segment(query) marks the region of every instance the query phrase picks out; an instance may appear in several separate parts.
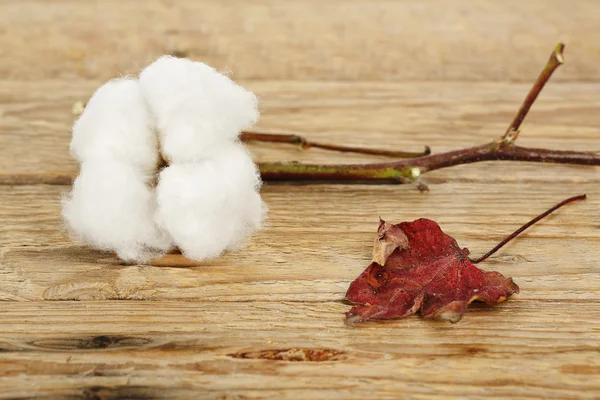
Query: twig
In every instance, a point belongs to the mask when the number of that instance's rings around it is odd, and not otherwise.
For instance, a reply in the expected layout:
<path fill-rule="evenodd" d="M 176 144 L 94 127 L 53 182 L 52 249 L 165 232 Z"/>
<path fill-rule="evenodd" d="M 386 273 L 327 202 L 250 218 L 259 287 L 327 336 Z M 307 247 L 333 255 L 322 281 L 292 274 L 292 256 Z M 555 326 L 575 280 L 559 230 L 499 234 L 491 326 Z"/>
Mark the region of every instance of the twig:
<path fill-rule="evenodd" d="M 532 104 L 554 71 L 563 61 L 564 44 L 558 44 L 554 50 L 548 62 L 527 96 L 506 134 L 488 144 L 406 160 L 381 163 L 325 165 L 320 164 L 278 163 L 259 163 L 259 169 L 264 180 L 299 180 L 322 181 L 346 181 L 357 180 L 371 182 L 383 181 L 412 182 L 425 172 L 462 164 L 497 160 L 571 164 L 576 165 L 600 165 L 600 152 L 583 152 L 521 147 L 514 145 L 519 128 Z"/>
<path fill-rule="evenodd" d="M 308 140 L 305 137 L 294 134 L 281 134 L 257 132 L 242 132 L 240 139 L 245 142 L 254 141 L 278 143 L 286 143 L 299 145 L 301 149 L 318 148 L 335 151 L 374 155 L 378 155 L 391 157 L 408 158 L 414 158 L 428 155 L 432 152 L 427 145 L 423 152 L 415 152 L 399 151 L 346 146 L 322 143 Z"/>
<path fill-rule="evenodd" d="M 309 180 L 332 181 L 364 180 L 371 181 L 394 181 L 402 183 L 414 180 L 424 173 L 433 170 L 477 162 L 498 160 L 553 163 L 558 163 L 578 165 L 600 165 L 600 154 L 596 152 L 582 152 L 529 148 L 511 145 L 499 145 L 495 142 L 489 144 L 408 160 L 404 160 L 386 163 L 324 165 L 289 163 L 260 163 L 259 167 L 263 180 Z"/>
<path fill-rule="evenodd" d="M 534 83 L 514 119 L 502 138 L 503 141 L 507 143 L 513 142 L 518 136 L 520 126 L 525 118 L 534 102 L 541 91 L 556 69 L 563 64 L 564 60 L 563 54 L 565 46 L 563 43 L 558 43 L 551 55 L 546 65 Z"/>
<path fill-rule="evenodd" d="M 476 264 L 485 260 L 489 257 L 495 253 L 501 248 L 524 231 L 545 217 L 561 207 L 570 203 L 578 200 L 582 200 L 586 198 L 586 194 L 582 194 L 584 195 L 575 196 L 565 200 L 544 212 L 522 226 L 503 240 L 496 246 L 486 254 L 476 259 L 471 259 L 471 262 Z"/>

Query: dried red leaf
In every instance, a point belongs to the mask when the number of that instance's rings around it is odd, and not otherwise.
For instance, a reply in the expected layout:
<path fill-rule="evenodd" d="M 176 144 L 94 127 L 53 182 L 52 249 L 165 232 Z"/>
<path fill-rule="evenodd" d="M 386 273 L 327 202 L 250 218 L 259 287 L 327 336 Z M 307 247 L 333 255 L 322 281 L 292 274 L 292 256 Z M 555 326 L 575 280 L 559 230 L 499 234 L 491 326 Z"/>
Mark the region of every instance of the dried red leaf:
<path fill-rule="evenodd" d="M 511 295 L 519 292 L 519 288 L 510 278 L 506 278 L 497 272 L 485 272 L 476 267 L 468 257 L 469 249 L 460 249 L 455 239 L 444 233 L 436 222 L 424 218 L 411 222 L 404 222 L 397 225 L 387 224 L 381 220 L 378 232 L 378 239 L 384 226 L 388 232 L 394 232 L 394 237 L 399 238 L 400 245 L 383 260 L 385 266 L 375 261 L 351 284 L 345 299 L 360 305 L 354 307 L 346 314 L 348 323 L 363 322 L 371 318 L 382 319 L 401 318 L 420 311 L 423 316 L 437 318 L 454 322 L 459 321 L 471 302 L 477 300 L 492 304 L 503 302 Z M 408 239 L 403 243 L 402 238 Z"/>
<path fill-rule="evenodd" d="M 454 322 L 459 321 L 470 303 L 477 300 L 492 304 L 503 302 L 511 295 L 519 292 L 519 288 L 510 278 L 506 278 L 497 272 L 484 272 L 473 265 L 485 260 L 522 232 L 556 210 L 572 202 L 585 199 L 587 195 L 581 194 L 564 200 L 534 218 L 509 235 L 486 254 L 474 260 L 468 258 L 469 250 L 465 248 L 461 250 L 455 239 L 444 233 L 434 221 L 424 219 L 392 225 L 381 220 L 374 246 L 373 263 L 350 285 L 345 298 L 360 305 L 354 307 L 346 314 L 348 323 L 363 322 L 371 318 L 386 319 L 403 317 L 420 311 L 423 316 L 437 318 Z"/>

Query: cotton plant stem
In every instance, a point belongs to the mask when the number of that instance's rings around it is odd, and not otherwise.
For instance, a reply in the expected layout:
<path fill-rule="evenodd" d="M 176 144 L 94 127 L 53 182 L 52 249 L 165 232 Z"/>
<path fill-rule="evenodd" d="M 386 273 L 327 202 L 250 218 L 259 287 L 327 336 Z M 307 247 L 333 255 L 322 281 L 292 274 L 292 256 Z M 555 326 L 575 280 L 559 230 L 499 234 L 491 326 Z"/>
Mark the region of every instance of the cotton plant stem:
<path fill-rule="evenodd" d="M 485 145 L 412 159 L 384 163 L 323 165 L 288 163 L 259 163 L 259 168 L 262 178 L 267 181 L 276 180 L 346 181 L 351 180 L 382 181 L 395 181 L 401 183 L 414 180 L 424 173 L 433 170 L 471 163 L 496 160 L 570 164 L 575 165 L 591 165 L 600 166 L 600 152 L 583 152 L 530 148 L 511 145 L 504 145 L 493 142 Z"/>
<path fill-rule="evenodd" d="M 535 100 L 553 73 L 563 62 L 564 45 L 560 42 L 553 51 L 546 65 L 526 97 L 513 121 L 504 135 L 488 144 L 443 153 L 424 156 L 412 159 L 381 163 L 324 165 L 318 164 L 278 163 L 259 163 L 259 169 L 264 180 L 352 181 L 357 180 L 371 182 L 385 181 L 412 182 L 425 172 L 457 165 L 496 160 L 570 164 L 575 165 L 600 165 L 600 152 L 583 152 L 521 147 L 514 144 L 523 121 Z"/>
<path fill-rule="evenodd" d="M 359 147 L 355 147 L 333 144 L 322 143 L 309 140 L 302 136 L 294 134 L 266 133 L 260 132 L 241 132 L 240 139 L 245 142 L 255 141 L 277 143 L 286 143 L 299 145 L 301 149 L 318 148 L 322 149 L 342 152 L 346 152 L 402 158 L 413 158 L 425 156 L 431 153 L 430 148 L 426 146 L 423 152 L 415 152 L 388 150 Z"/>

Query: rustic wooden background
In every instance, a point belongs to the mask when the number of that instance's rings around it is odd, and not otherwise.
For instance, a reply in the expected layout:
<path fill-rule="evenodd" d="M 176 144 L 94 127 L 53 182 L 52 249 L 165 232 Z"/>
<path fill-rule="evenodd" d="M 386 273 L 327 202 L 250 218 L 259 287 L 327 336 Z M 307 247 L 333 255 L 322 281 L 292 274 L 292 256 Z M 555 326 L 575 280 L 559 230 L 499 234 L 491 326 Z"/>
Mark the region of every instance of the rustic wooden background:
<path fill-rule="evenodd" d="M 520 145 L 570 149 L 600 149 L 600 1 L 369 0 L 137 1 L 1 0 L 0 5 L 0 367 L 0 398 L 86 398 L 91 399 L 188 397 L 193 398 L 503 398 L 600 398 L 600 168 L 493 162 L 458 167 L 425 175 L 431 192 L 421 194 L 411 185 L 330 185 L 266 184 L 263 193 L 270 209 L 269 226 L 251 240 L 246 249 L 200 265 L 173 255 L 149 265 L 124 266 L 113 256 L 71 242 L 60 223 L 60 199 L 78 168 L 68 154 L 73 103 L 87 99 L 102 82 L 121 74 L 134 73 L 161 54 L 172 53 L 200 60 L 226 71 L 261 97 L 261 130 L 297 132 L 321 141 L 419 150 L 427 143 L 437 152 L 483 143 L 502 134 L 558 39 L 567 42 L 566 62 L 543 92 L 524 125 Z M 523 292 L 498 307 L 473 306 L 459 324 L 434 322 L 418 317 L 346 327 L 342 315 L 350 308 L 341 301 L 350 281 L 367 266 L 378 217 L 395 222 L 423 217 L 432 218 L 477 256 L 525 221 L 563 198 L 587 192 L 589 199 L 569 206 L 530 230 L 482 265 L 514 278 Z M 256 160 L 371 161 L 379 159 L 311 150 L 302 152 L 293 146 L 253 145 Z"/>

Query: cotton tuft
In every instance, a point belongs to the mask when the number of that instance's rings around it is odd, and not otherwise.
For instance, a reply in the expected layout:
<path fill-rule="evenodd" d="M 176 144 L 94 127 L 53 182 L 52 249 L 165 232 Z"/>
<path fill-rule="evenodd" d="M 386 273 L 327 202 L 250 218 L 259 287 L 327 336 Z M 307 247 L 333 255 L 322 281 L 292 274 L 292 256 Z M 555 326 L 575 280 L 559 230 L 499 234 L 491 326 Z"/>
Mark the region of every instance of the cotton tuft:
<path fill-rule="evenodd" d="M 260 228 L 266 209 L 258 193 L 261 184 L 258 172 L 249 155 L 241 144 L 231 143 L 222 147 L 211 156 L 199 162 L 174 164 L 164 169 L 160 174 L 157 189 L 157 201 L 156 220 L 159 226 L 170 234 L 173 241 L 187 258 L 200 260 L 216 258 L 226 249 L 233 250 L 246 240 L 248 236 Z"/>
<path fill-rule="evenodd" d="M 144 100 L 138 81 L 131 79 L 116 79 L 107 83 L 98 89 L 89 101 L 80 117 L 73 126 L 73 135 L 69 150 L 80 163 L 91 159 L 125 161 L 148 173 L 155 171 L 158 160 L 158 139 L 152 128 L 152 121 Z"/>
<path fill-rule="evenodd" d="M 71 234 L 95 248 L 113 251 L 122 259 L 129 262 L 145 262 L 178 246 L 187 258 L 202 260 L 218 257 L 223 251 L 238 249 L 251 234 L 260 229 L 266 210 L 259 193 L 261 182 L 257 169 L 245 147 L 237 140 L 240 132 L 253 126 L 258 120 L 257 100 L 254 95 L 204 63 L 164 56 L 143 70 L 138 80 L 128 78 L 112 80 L 97 90 L 73 127 L 73 136 L 70 148 L 72 154 L 81 164 L 80 173 L 74 182 L 71 193 L 63 198 L 63 217 Z M 157 170 L 161 159 L 169 164 L 161 170 Z"/>
<path fill-rule="evenodd" d="M 154 117 L 160 138 L 162 156 L 168 161 L 177 162 L 196 161 L 208 156 L 217 148 L 236 139 L 242 130 L 252 127 L 259 118 L 256 96 L 235 83 L 226 76 L 219 73 L 211 67 L 202 63 L 170 56 L 163 56 L 143 70 L 140 76 L 140 84 L 149 108 Z"/>
<path fill-rule="evenodd" d="M 63 199 L 63 216 L 69 230 L 73 235 L 98 249 L 115 251 L 122 260 L 142 262 L 165 252 L 171 247 L 169 236 L 155 225 L 153 218 L 156 201 L 154 192 L 148 184 L 149 178 L 127 163 L 105 160 L 101 161 L 96 160 L 83 162 L 80 173 L 73 185 L 72 192 Z"/>

